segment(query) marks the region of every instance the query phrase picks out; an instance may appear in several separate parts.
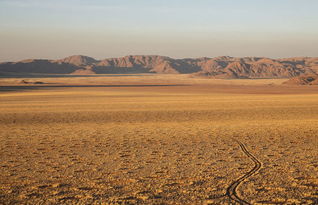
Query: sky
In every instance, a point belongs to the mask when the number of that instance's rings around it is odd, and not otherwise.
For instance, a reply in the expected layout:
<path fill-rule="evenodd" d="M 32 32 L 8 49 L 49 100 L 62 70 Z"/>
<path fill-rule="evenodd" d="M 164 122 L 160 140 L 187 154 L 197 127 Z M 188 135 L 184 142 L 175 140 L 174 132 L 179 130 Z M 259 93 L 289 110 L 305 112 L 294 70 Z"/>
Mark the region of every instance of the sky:
<path fill-rule="evenodd" d="M 13 61 L 32 58 L 57 59 L 73 55 L 85 55 L 100 59 L 130 55 L 162 55 L 176 58 L 228 56 L 240 57 L 249 56 L 267 57 L 276 58 L 302 56 L 318 56 L 318 0 L 0 0 L 0 61 Z"/>

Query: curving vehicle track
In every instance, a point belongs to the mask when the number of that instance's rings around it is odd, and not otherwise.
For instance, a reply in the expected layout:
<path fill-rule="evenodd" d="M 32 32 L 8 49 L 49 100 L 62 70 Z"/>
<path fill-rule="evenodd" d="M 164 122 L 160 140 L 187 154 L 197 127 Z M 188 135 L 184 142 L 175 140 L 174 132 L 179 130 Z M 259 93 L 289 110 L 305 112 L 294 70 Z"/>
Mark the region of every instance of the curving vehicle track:
<path fill-rule="evenodd" d="M 237 193 L 237 189 L 240 184 L 245 180 L 250 177 L 254 174 L 260 169 L 262 165 L 260 161 L 253 155 L 249 152 L 244 144 L 238 141 L 236 142 L 239 144 L 241 149 L 244 153 L 246 155 L 254 162 L 254 167 L 248 172 L 230 184 L 226 191 L 226 196 L 228 196 L 230 200 L 230 204 L 234 204 L 236 203 L 245 205 L 249 205 L 250 203 L 240 198 Z"/>

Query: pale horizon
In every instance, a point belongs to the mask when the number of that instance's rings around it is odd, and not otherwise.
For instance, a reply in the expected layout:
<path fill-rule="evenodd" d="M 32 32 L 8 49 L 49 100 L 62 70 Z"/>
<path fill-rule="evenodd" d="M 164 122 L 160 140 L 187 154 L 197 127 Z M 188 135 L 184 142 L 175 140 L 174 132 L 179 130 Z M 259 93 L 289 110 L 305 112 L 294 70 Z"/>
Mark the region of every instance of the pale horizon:
<path fill-rule="evenodd" d="M 212 58 L 223 57 L 226 55 L 208 56 L 188 57 L 176 57 L 164 55 L 154 54 L 130 54 L 119 56 L 114 56 L 97 58 L 93 56 L 86 55 L 80 54 L 72 54 L 74 55 L 70 55 L 52 58 L 44 58 L 46 57 L 41 58 L 37 57 L 31 58 L 26 58 L 13 60 L 1 61 L 0 62 L 1 63 L 18 62 L 28 60 L 60 60 L 68 57 L 75 56 L 84 56 L 94 58 L 94 59 L 99 61 L 102 60 L 116 58 L 123 58 L 127 56 L 157 56 L 168 57 L 174 59 L 191 59 L 208 58 Z M 318 58 L 317 56 L 296 56 L 278 57 L 258 56 L 227 56 L 225 57 L 238 58 L 261 58 L 278 59 L 276 60 L 283 59 L 287 58 L 285 59 L 291 58 L 289 59 L 296 58 Z"/>
<path fill-rule="evenodd" d="M 254 1 L 250 0 L 236 1 L 232 0 L 218 1 L 208 1 L 204 0 L 196 1 L 182 1 L 178 0 L 166 1 L 140 0 L 133 2 L 126 0 L 115 1 L 111 0 L 104 1 L 98 0 L 89 1 L 79 0 L 62 1 L 38 0 L 0 0 L 0 41 L 1 47 L 0 62 L 17 61 L 25 59 L 57 59 L 79 54 L 92 57 L 96 59 L 115 58 L 130 55 L 153 55 L 168 56 L 174 58 L 191 58 L 224 56 L 243 57 L 247 56 L 277 58 L 300 57 L 318 57 L 318 30 L 316 26 L 318 17 L 316 10 L 318 2 L 313 0 L 302 1 L 298 0 L 262 0 Z"/>

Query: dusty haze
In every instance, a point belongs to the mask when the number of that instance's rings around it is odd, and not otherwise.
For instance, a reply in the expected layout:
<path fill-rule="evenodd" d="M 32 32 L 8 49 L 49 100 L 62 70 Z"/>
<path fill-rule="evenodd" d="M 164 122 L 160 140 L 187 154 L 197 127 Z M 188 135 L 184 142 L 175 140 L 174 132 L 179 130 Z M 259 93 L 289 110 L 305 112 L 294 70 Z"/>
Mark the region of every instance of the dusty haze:
<path fill-rule="evenodd" d="M 1 46 L 0 61 L 15 61 L 20 59 L 35 58 L 56 59 L 77 53 L 81 53 L 98 59 L 130 55 L 162 55 L 177 58 L 209 56 L 261 56 L 273 58 L 283 58 L 297 56 L 317 56 L 318 36 L 317 22 L 318 16 L 316 9 L 318 5 L 317 0 L 279 0 L 257 1 L 251 0 L 233 1 L 235 0 L 211 1 L 169 0 L 155 1 L 141 0 L 137 1 L 123 0 L 110 0 L 106 1 L 94 0 L 89 1 L 75 0 L 66 1 L 58 0 L 54 1 L 46 0 L 0 0 L 0 42 Z"/>

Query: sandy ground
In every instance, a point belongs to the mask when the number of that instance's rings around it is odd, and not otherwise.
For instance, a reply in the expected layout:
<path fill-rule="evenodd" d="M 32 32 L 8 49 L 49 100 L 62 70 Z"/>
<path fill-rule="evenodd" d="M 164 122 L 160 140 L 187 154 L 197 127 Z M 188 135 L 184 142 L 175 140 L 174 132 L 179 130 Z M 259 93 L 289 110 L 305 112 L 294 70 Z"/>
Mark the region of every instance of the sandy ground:
<path fill-rule="evenodd" d="M 240 204 L 318 204 L 318 86 L 314 87 L 301 86 L 295 87 L 281 86 L 282 80 L 222 80 L 194 79 L 169 75 L 141 76 L 83 78 L 35 79 L 49 83 L 35 87 L 19 84 L 20 79 L 0 79 L 0 188 L 0 204 L 52 204 L 61 203 L 72 204 L 76 203 L 83 204 L 119 203 L 128 204 L 142 203 L 153 204 Z M 52 84 L 60 86 L 54 87 L 47 86 Z"/>

